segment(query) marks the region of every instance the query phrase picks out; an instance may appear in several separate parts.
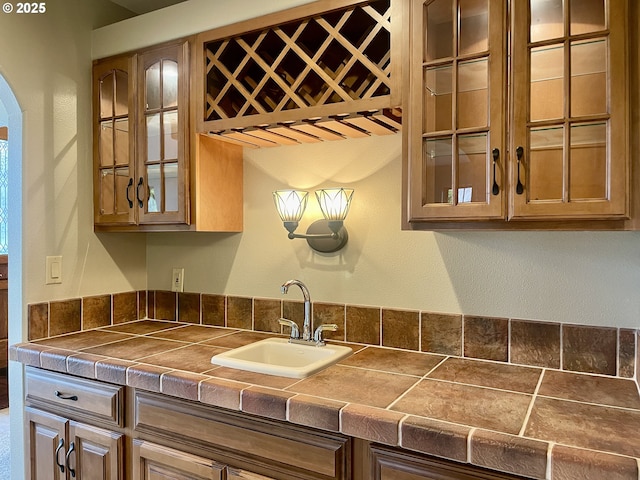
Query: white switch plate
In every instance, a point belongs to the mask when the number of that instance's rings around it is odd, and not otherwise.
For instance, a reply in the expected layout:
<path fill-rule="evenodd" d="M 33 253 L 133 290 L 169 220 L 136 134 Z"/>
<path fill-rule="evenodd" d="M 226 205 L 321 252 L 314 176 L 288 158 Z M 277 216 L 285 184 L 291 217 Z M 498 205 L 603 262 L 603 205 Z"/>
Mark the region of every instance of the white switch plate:
<path fill-rule="evenodd" d="M 46 273 L 45 284 L 58 284 L 62 283 L 62 256 L 46 256 Z"/>
<path fill-rule="evenodd" d="M 183 292 L 184 282 L 184 268 L 173 268 L 172 283 L 172 292 Z"/>

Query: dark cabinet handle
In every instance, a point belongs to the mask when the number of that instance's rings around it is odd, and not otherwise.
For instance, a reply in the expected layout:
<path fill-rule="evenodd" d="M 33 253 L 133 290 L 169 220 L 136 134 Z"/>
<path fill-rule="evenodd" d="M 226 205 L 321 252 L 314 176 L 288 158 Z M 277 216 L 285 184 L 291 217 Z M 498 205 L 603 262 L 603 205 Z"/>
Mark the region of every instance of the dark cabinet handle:
<path fill-rule="evenodd" d="M 61 398 L 59 399 L 66 400 L 77 401 L 78 399 L 79 398 L 75 395 L 68 395 L 56 390 L 54 393 L 56 397 Z"/>
<path fill-rule="evenodd" d="M 71 453 L 75 450 L 75 446 L 74 442 L 71 442 L 70 445 L 68 452 L 67 451 L 65 462 L 68 470 L 71 476 L 71 477 L 75 478 L 76 474 L 75 470 L 71 468 L 70 464 L 69 463 Z"/>
<path fill-rule="evenodd" d="M 143 177 L 140 177 L 139 181 L 136 188 L 136 196 L 138 203 L 139 207 L 142 208 L 143 206 L 143 201 L 141 197 L 140 196 L 140 187 L 143 186 Z"/>
<path fill-rule="evenodd" d="M 524 150 L 522 146 L 518 146 L 516 150 L 517 160 L 517 179 L 516 192 L 519 196 L 523 193 L 524 189 L 524 187 L 521 181 L 520 176 L 520 168 Z"/>
<path fill-rule="evenodd" d="M 64 439 L 60 439 L 57 447 L 55 451 L 55 460 L 56 464 L 60 469 L 61 473 L 64 473 L 64 465 L 59 463 L 58 459 L 60 450 L 63 448 L 64 444 Z"/>
<path fill-rule="evenodd" d="M 126 189 L 126 198 L 128 202 L 129 206 L 129 208 L 132 208 L 133 206 L 133 201 L 131 200 L 129 195 L 130 189 L 133 185 L 133 178 L 130 178 L 129 182 Z"/>
<path fill-rule="evenodd" d="M 492 152 L 493 160 L 493 180 L 492 193 L 494 196 L 499 194 L 500 190 L 499 186 L 496 179 L 496 164 L 499 157 L 499 150 L 498 148 L 494 148 Z"/>

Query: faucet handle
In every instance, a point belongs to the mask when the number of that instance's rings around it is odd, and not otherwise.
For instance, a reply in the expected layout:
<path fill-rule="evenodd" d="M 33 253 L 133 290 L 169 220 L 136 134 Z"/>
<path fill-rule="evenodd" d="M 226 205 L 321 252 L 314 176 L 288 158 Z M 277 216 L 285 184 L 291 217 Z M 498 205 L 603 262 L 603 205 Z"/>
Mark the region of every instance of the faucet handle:
<path fill-rule="evenodd" d="M 320 324 L 315 330 L 313 338 L 317 346 L 321 346 L 325 345 L 322 334 L 323 331 L 338 331 L 338 324 Z"/>
<path fill-rule="evenodd" d="M 293 321 L 289 319 L 284 318 L 280 318 L 278 321 L 280 325 L 287 326 L 291 328 L 290 337 L 292 339 L 299 339 L 300 337 L 299 329 L 297 324 Z"/>

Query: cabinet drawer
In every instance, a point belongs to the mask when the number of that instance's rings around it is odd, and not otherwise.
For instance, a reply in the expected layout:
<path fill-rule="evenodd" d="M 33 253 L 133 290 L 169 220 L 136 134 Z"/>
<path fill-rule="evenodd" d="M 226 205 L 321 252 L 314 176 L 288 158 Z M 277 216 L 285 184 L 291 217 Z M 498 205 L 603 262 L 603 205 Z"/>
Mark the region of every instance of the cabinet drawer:
<path fill-rule="evenodd" d="M 348 437 L 309 429 L 219 409 L 196 403 L 183 401 L 141 391 L 135 391 L 135 430 L 141 433 L 151 434 L 185 450 L 192 447 L 205 451 L 218 461 L 245 468 L 260 475 L 268 475 L 277 478 L 340 480 L 349 478 L 351 444 Z"/>
<path fill-rule="evenodd" d="M 87 418 L 99 420 L 112 425 L 122 426 L 123 387 L 103 383 L 39 369 L 27 366 L 26 371 L 25 394 L 27 403 L 63 412 L 72 417 Z"/>

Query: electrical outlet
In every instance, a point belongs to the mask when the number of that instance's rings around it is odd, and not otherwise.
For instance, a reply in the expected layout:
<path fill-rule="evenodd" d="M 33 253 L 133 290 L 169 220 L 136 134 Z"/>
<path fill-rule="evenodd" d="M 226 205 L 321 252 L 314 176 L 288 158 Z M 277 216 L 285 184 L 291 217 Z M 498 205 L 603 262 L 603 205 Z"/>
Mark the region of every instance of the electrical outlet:
<path fill-rule="evenodd" d="M 183 292 L 184 284 L 184 268 L 173 268 L 172 283 L 172 292 Z"/>
<path fill-rule="evenodd" d="M 45 284 L 58 284 L 62 283 L 62 256 L 47 256 L 46 261 Z"/>

